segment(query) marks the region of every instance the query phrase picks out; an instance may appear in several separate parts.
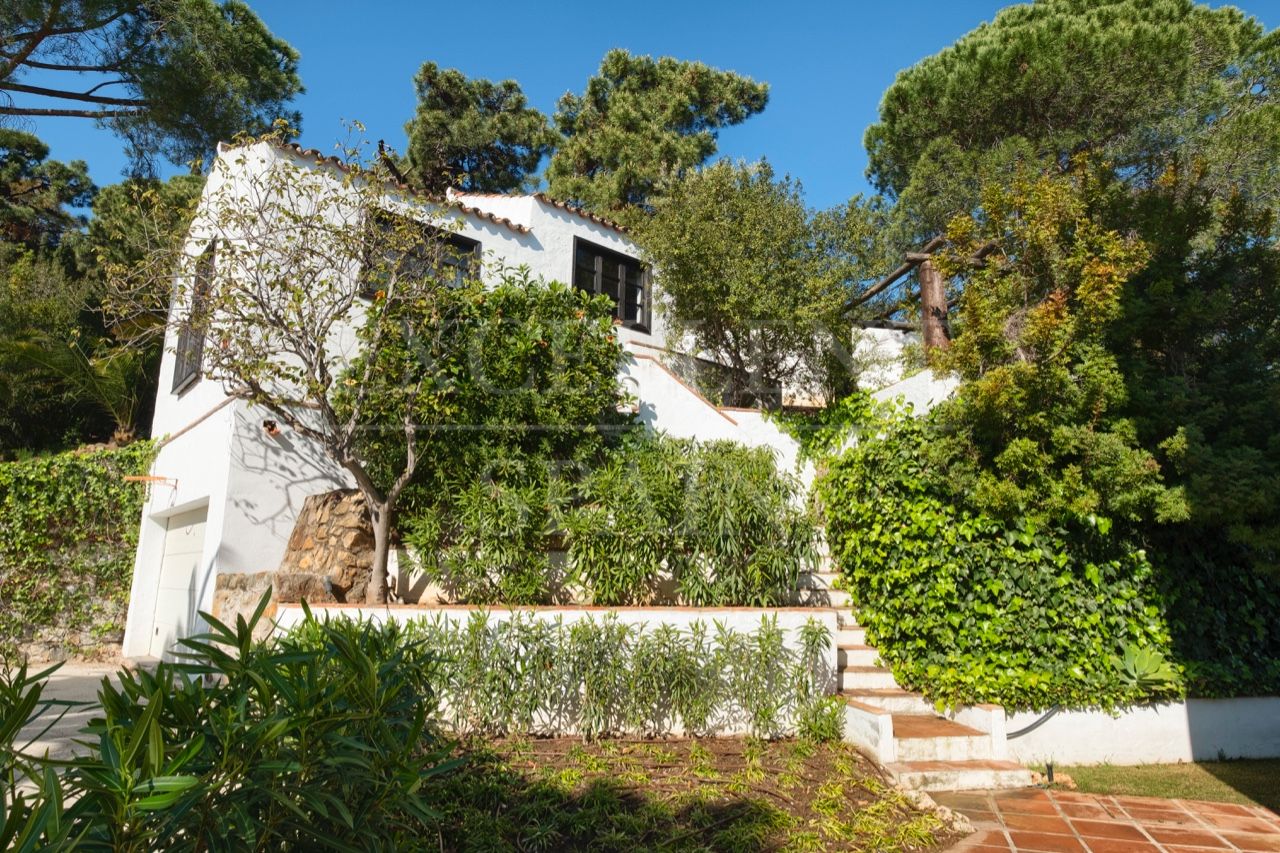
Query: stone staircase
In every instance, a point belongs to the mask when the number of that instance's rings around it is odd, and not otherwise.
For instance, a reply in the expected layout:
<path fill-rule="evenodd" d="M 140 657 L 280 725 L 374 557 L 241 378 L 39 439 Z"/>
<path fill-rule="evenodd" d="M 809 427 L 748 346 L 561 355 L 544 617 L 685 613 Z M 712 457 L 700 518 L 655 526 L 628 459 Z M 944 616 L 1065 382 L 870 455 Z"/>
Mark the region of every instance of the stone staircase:
<path fill-rule="evenodd" d="M 845 739 L 867 751 L 903 786 L 928 791 L 1010 788 L 1031 785 L 1031 771 L 1008 759 L 1004 710 L 997 705 L 977 705 L 942 715 L 920 694 L 901 689 L 888 668 L 881 665 L 876 649 L 867 643 L 866 632 L 854 620 L 849 593 L 835 588 L 836 573 L 825 570 L 801 577 L 798 603 L 838 610 L 836 691 L 845 701 Z"/>

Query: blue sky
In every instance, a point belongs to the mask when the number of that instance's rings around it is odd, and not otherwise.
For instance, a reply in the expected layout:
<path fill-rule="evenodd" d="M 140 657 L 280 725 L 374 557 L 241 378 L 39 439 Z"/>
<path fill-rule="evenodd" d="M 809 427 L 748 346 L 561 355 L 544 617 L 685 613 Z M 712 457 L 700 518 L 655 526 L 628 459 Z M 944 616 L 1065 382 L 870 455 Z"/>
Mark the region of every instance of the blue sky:
<path fill-rule="evenodd" d="M 565 90 L 580 91 L 606 51 L 617 46 L 639 53 L 698 60 L 770 83 L 770 106 L 761 114 L 720 134 L 720 153 L 737 159 L 767 156 L 777 169 L 802 180 L 810 206 L 829 207 L 867 190 L 862 133 L 876 118 L 879 99 L 898 71 L 941 49 L 1008 4 L 991 0 L 896 0 L 892 2 L 758 2 L 754 0 L 620 3 L 582 0 L 555 3 L 373 2 L 357 5 L 326 0 L 248 0 L 271 29 L 301 52 L 300 74 L 308 92 L 297 101 L 303 115 L 303 144 L 328 151 L 344 133 L 343 119 L 360 119 L 370 136 L 403 148 L 403 126 L 414 110 L 413 74 L 424 60 L 459 69 L 470 76 L 518 80 L 534 106 L 550 113 Z M 33 129 L 51 145 L 55 159 L 86 159 L 96 183 L 117 181 L 125 163 L 119 140 L 82 119 L 43 119 Z M 1244 0 L 1240 5 L 1270 28 L 1280 25 L 1280 0 Z"/>

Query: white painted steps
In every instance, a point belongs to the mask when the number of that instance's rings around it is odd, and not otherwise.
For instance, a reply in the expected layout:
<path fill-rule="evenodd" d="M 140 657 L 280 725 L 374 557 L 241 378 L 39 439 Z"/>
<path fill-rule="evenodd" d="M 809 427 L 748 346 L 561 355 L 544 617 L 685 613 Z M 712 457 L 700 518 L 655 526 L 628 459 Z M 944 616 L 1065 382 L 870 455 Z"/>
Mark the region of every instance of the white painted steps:
<path fill-rule="evenodd" d="M 971 761 L 915 761 L 889 763 L 884 766 L 902 786 L 923 791 L 984 790 L 1026 787 L 1032 784 L 1031 771 L 1013 761 L 975 760 Z"/>
<path fill-rule="evenodd" d="M 996 705 L 976 706 L 941 715 L 923 695 L 900 688 L 889 669 L 881 664 L 877 650 L 867 642 L 865 629 L 855 623 L 850 595 L 838 588 L 838 573 L 825 571 L 802 576 L 795 599 L 802 605 L 837 609 L 837 631 L 835 637 L 837 664 L 836 688 L 845 702 L 845 739 L 864 749 L 906 787 L 931 791 L 1024 787 L 1031 784 L 1030 771 L 1007 759 L 1004 711 Z"/>

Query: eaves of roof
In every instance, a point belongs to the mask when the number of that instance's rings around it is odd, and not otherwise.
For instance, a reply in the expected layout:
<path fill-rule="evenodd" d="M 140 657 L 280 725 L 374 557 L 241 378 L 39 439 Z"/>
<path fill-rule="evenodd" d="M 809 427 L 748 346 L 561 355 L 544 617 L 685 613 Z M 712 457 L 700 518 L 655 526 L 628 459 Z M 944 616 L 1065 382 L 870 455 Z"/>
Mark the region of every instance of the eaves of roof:
<path fill-rule="evenodd" d="M 403 182 L 387 179 L 387 184 L 406 194 L 430 203 L 457 210 L 464 214 L 500 225 L 521 234 L 530 233 L 530 228 L 510 220 L 462 203 L 453 199 L 437 199 L 427 198 L 422 192 Z M 350 168 L 339 157 L 325 154 L 317 149 L 303 147 L 296 143 L 272 143 L 272 147 L 290 152 L 304 158 L 313 160 L 318 165 L 329 165 L 349 174 Z M 236 147 L 229 145 L 225 147 Z"/>

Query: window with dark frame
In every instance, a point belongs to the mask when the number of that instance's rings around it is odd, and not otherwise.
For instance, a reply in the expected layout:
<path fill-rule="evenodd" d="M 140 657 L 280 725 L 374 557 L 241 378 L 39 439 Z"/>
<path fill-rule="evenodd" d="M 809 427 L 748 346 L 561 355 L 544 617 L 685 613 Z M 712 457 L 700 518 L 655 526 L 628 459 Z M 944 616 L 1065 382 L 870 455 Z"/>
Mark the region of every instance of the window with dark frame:
<path fill-rule="evenodd" d="M 573 286 L 584 291 L 607 296 L 613 304 L 615 318 L 629 328 L 648 331 L 651 323 L 650 284 L 648 271 L 638 260 L 582 239 L 575 238 Z"/>
<path fill-rule="evenodd" d="M 175 366 L 171 392 L 178 394 L 196 383 L 200 378 L 204 339 L 203 331 L 191 320 L 204 310 L 214 271 L 215 257 L 215 242 L 211 242 L 196 262 L 190 308 L 186 320 L 180 325 L 175 353 Z"/>
<path fill-rule="evenodd" d="M 478 273 L 482 246 L 479 241 L 433 227 L 424 223 L 414 223 L 421 226 L 423 239 L 408 252 L 400 252 L 394 260 L 397 276 L 441 277 L 450 286 L 458 286 Z M 361 295 L 370 299 L 381 287 L 371 260 L 367 258 L 361 274 L 362 284 Z M 376 218 L 375 227 L 389 233 L 393 229 L 401 226 L 405 219 L 395 214 L 383 213 Z M 370 246 L 376 246 L 376 238 L 370 238 Z"/>

